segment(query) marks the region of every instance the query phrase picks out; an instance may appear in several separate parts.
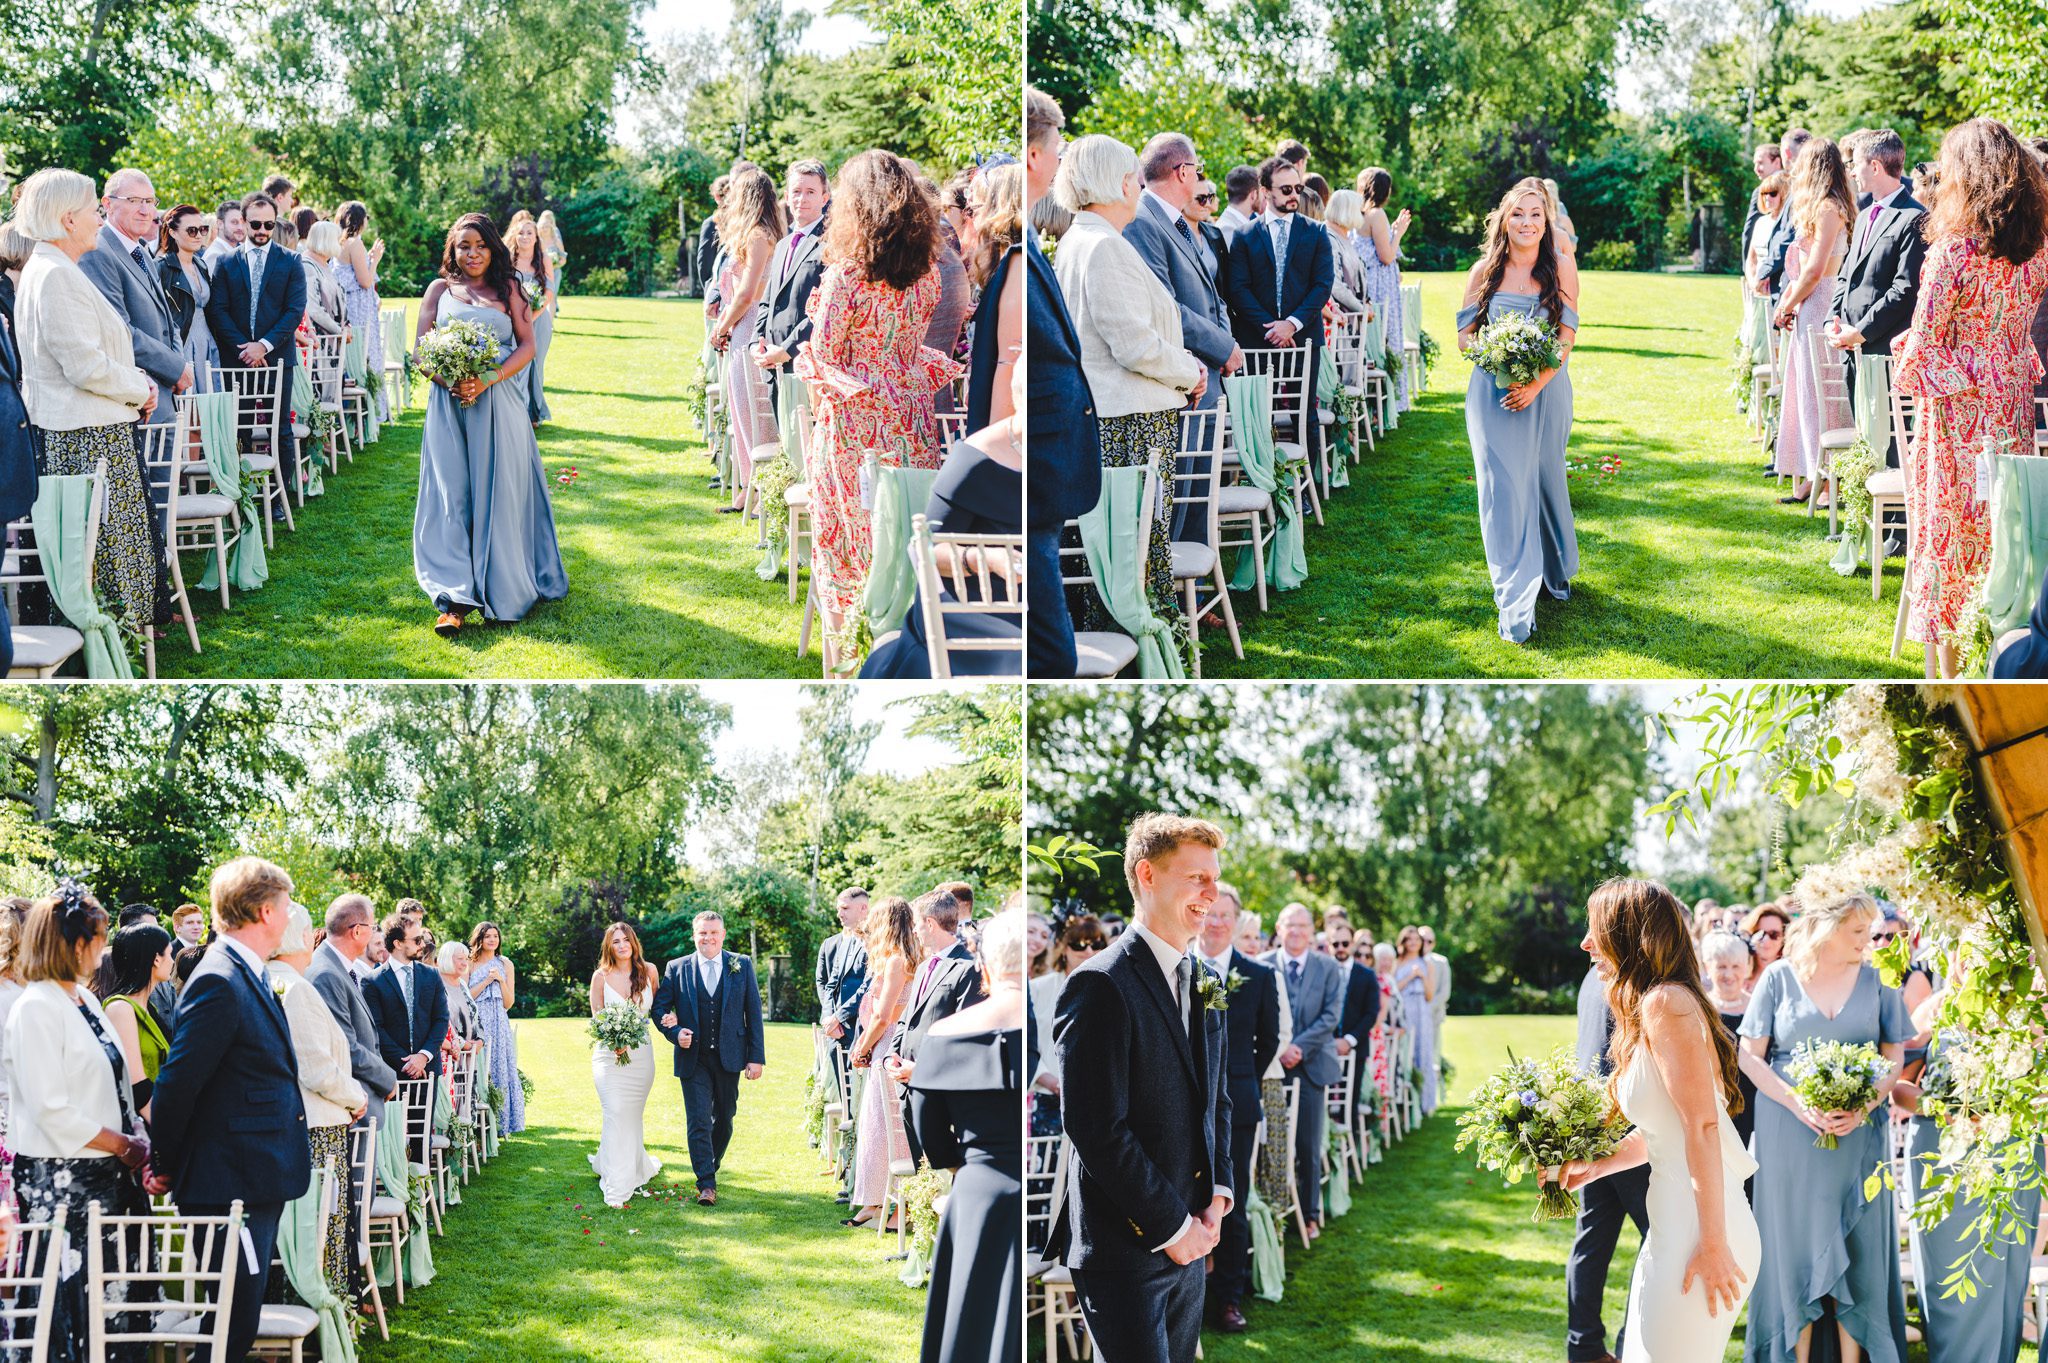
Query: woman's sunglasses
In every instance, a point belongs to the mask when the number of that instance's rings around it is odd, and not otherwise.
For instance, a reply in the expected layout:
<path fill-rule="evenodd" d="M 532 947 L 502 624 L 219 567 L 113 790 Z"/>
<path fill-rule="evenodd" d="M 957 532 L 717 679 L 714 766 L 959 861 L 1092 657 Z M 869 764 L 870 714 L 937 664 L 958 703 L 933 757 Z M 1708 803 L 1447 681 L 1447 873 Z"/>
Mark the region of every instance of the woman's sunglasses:
<path fill-rule="evenodd" d="M 1871 933 L 1871 942 L 1875 945 L 1880 946 L 1887 945 L 1896 940 L 1901 934 L 1896 930 L 1878 930 Z"/>
<path fill-rule="evenodd" d="M 1760 939 L 1770 939 L 1774 940 L 1781 939 L 1783 935 L 1783 929 L 1761 929 L 1754 936 Z"/>
<path fill-rule="evenodd" d="M 1087 951 L 1091 952 L 1105 949 L 1108 944 L 1106 940 L 1098 938 L 1072 942 L 1068 949 L 1078 951 Z"/>
<path fill-rule="evenodd" d="M 1209 194 L 1198 194 L 1194 196 L 1194 201 L 1198 203 L 1214 205 L 1218 199 L 1218 195 L 1211 193 Z"/>

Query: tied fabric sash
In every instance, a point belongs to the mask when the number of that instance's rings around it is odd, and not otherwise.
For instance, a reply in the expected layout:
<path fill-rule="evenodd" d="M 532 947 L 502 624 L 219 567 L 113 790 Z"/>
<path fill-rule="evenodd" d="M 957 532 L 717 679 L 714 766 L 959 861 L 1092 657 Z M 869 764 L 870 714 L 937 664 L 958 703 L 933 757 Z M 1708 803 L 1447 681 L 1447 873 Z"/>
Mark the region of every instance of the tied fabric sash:
<path fill-rule="evenodd" d="M 88 474 L 42 476 L 31 512 L 38 550 L 54 601 L 66 620 L 81 634 L 88 678 L 132 680 L 135 674 L 116 621 L 102 609 L 87 581 L 91 567 L 86 550 L 87 527 L 91 512 L 93 478 Z"/>
<path fill-rule="evenodd" d="M 1307 579 L 1304 534 L 1294 490 L 1299 466 L 1284 471 L 1279 463 L 1272 425 L 1272 376 L 1246 372 L 1224 377 L 1222 383 L 1237 440 L 1239 459 L 1248 481 L 1271 496 L 1276 515 L 1275 532 L 1264 563 L 1257 563 L 1253 554 L 1241 551 L 1229 584 L 1234 590 L 1246 590 L 1254 584 L 1253 573 L 1264 571 L 1269 588 L 1291 591 Z"/>
<path fill-rule="evenodd" d="M 1137 643 L 1140 677 L 1147 679 L 1184 679 L 1186 675 L 1173 629 L 1154 614 L 1145 588 L 1148 545 L 1138 540 L 1147 471 L 1145 465 L 1102 469 L 1102 492 L 1096 505 L 1079 518 L 1080 536 L 1094 584 L 1112 618 Z M 1154 517 L 1164 514 L 1160 507 L 1153 508 Z"/>
<path fill-rule="evenodd" d="M 236 418 L 241 397 L 230 390 L 198 395 L 190 400 L 210 478 L 223 495 L 236 503 L 241 517 L 241 530 L 230 556 L 229 581 L 237 590 L 248 591 L 262 586 L 267 581 L 268 569 L 253 475 L 239 449 L 236 434 Z M 218 587 L 218 563 L 212 558 L 197 586 L 204 591 Z M 280 451 L 291 437 L 288 431 L 273 432 L 273 448 Z M 182 476 L 183 468 L 174 463 L 174 476 Z"/>

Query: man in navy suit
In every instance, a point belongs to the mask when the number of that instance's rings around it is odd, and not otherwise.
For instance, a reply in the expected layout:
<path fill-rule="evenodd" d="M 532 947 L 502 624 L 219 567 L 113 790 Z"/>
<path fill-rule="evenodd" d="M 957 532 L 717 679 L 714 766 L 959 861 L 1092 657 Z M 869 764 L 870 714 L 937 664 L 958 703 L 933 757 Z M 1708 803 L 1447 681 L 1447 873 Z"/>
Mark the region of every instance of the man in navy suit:
<path fill-rule="evenodd" d="M 715 1205 L 718 1172 L 731 1137 L 740 1075 L 750 1081 L 760 1078 L 766 1062 L 761 1000 L 751 959 L 724 952 L 725 927 L 721 915 L 706 910 L 692 921 L 697 952 L 668 962 L 651 1007 L 660 1033 L 675 1045 L 674 1073 L 681 1082 L 687 1117 L 689 1152 L 700 1205 Z"/>
<path fill-rule="evenodd" d="M 449 1027 L 448 995 L 436 969 L 416 959 L 425 948 L 426 934 L 420 919 L 409 914 L 394 912 L 383 921 L 382 935 L 390 957 L 388 967 L 370 976 L 363 990 L 377 1030 L 381 1058 L 404 1079 L 416 1079 L 441 1072 L 441 1043 Z"/>
<path fill-rule="evenodd" d="M 1247 1327 L 1241 1307 L 1250 1286 L 1251 1238 L 1245 1209 L 1254 1169 L 1257 1134 L 1263 1111 L 1261 1080 L 1279 1050 L 1279 994 L 1274 970 L 1234 949 L 1241 902 L 1235 889 L 1219 881 L 1216 898 L 1206 911 L 1195 950 L 1198 960 L 1225 983 L 1227 1052 L 1226 1073 L 1232 1116 L 1230 1130 L 1233 1205 L 1223 1220 L 1207 1291 L 1211 1319 L 1223 1333 L 1242 1333 Z"/>
<path fill-rule="evenodd" d="M 1139 817 L 1129 832 L 1123 865 L 1136 908 L 1132 925 L 1107 949 L 1067 976 L 1053 1026 L 1071 1157 L 1065 1182 L 1056 1192 L 1045 1256 L 1068 1265 L 1086 1324 L 1102 1358 L 1113 1363 L 1184 1363 L 1195 1356 L 1201 1326 L 1205 1259 L 1219 1244 L 1222 1221 L 1238 1201 L 1231 1147 L 1233 1108 L 1227 1078 L 1227 984 L 1190 956 L 1189 947 L 1217 896 L 1222 831 L 1206 821 L 1154 813 Z"/>
<path fill-rule="evenodd" d="M 839 894 L 835 910 L 842 928 L 821 946 L 816 967 L 815 984 L 820 1007 L 820 1025 L 842 1050 L 853 1045 L 860 1002 L 868 985 L 867 959 L 861 933 L 870 900 L 867 890 L 852 886 Z"/>
<path fill-rule="evenodd" d="M 296 331 L 306 312 L 306 276 L 299 256 L 272 242 L 280 218 L 276 204 L 268 195 L 256 193 L 242 202 L 247 243 L 238 251 L 223 258 L 214 270 L 206 314 L 225 366 L 280 367 L 281 411 L 288 410 L 291 372 L 297 363 Z M 290 432 L 273 431 L 273 451 L 288 480 L 296 477 L 296 461 L 283 456 Z"/>
<path fill-rule="evenodd" d="M 1298 213 L 1304 180 L 1301 168 L 1275 156 L 1260 166 L 1260 178 L 1268 196 L 1268 211 L 1234 239 L 1225 271 L 1223 291 L 1239 346 L 1254 349 L 1309 345 L 1307 380 L 1313 389 L 1323 338 L 1323 308 L 1330 298 L 1335 276 L 1333 249 L 1322 226 Z M 1311 404 L 1308 431 L 1293 434 L 1314 461 L 1321 444 L 1321 432 Z"/>
<path fill-rule="evenodd" d="M 1072 678 L 1077 670 L 1073 630 L 1062 587 L 1058 543 L 1064 522 L 1092 509 L 1101 497 L 1101 453 L 1094 401 L 1080 363 L 1079 340 L 1052 267 L 1039 245 L 1035 229 L 1026 228 L 1028 346 L 1027 413 L 1028 445 L 1027 578 L 1031 586 L 1027 649 L 1029 676 L 1041 679 Z M 1060 158 L 1064 118 L 1056 103 L 1041 91 L 1026 87 L 1026 190 L 1033 201 L 1049 192 Z"/>
<path fill-rule="evenodd" d="M 814 159 L 801 159 L 790 164 L 786 176 L 786 203 L 792 230 L 777 244 L 757 311 L 756 339 L 750 351 L 755 363 L 765 371 L 779 428 L 791 421 L 793 387 L 781 381 L 790 377 L 795 354 L 808 342 L 814 329 L 807 302 L 823 276 L 822 244 L 830 195 L 825 165 Z"/>
<path fill-rule="evenodd" d="M 293 883 L 282 869 L 259 858 L 243 856 L 218 868 L 210 881 L 211 904 L 220 932 L 180 995 L 179 1020 L 152 1093 L 151 1135 L 156 1143 L 145 1185 L 153 1196 L 170 1193 L 188 1216 L 224 1216 L 237 1199 L 242 1203 L 247 1241 L 226 1250 L 242 1254 L 227 1336 L 226 1359 L 243 1360 L 258 1333 L 264 1290 L 283 1206 L 304 1194 L 312 1181 L 310 1147 L 292 1040 L 281 1000 L 266 981 L 266 963 L 286 932 Z"/>

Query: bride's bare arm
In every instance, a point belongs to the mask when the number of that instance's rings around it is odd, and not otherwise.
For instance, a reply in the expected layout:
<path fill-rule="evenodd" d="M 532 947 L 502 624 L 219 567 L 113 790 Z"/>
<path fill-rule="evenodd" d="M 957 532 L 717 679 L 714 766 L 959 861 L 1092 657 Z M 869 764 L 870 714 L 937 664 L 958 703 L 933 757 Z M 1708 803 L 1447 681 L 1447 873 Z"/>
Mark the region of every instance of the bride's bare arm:
<path fill-rule="evenodd" d="M 1731 1310 L 1739 1308 L 1743 1296 L 1738 1284 L 1747 1279 L 1728 1249 L 1721 1123 L 1723 1076 L 1708 1028 L 1719 1023 L 1706 1015 L 1696 998 L 1679 986 L 1661 986 L 1645 997 L 1642 1007 L 1646 1046 L 1679 1115 L 1699 1226 L 1699 1242 L 1692 1255 L 1681 1291 L 1689 1291 L 1693 1277 L 1698 1277 L 1711 1315 L 1716 1315 L 1723 1299 Z"/>

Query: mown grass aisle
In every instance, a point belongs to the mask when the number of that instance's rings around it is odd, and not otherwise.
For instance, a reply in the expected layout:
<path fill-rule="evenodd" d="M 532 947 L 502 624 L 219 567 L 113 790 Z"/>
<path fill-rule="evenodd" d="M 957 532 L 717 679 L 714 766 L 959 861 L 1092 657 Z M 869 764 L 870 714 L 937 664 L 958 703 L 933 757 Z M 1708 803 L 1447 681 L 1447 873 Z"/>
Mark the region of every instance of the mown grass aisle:
<path fill-rule="evenodd" d="M 651 1197 L 635 1198 L 622 1212 L 605 1208 L 586 1160 L 597 1148 L 601 1125 L 584 1022 L 559 1018 L 517 1023 L 521 1065 L 537 1086 L 526 1133 L 511 1140 L 469 1187 L 433 1246 L 438 1278 L 392 1311 L 392 1341 L 385 1345 L 371 1330 L 361 1345 L 367 1363 L 503 1363 L 572 1359 L 641 1363 L 899 1363 L 915 1357 L 925 1294 L 902 1285 L 884 1256 L 895 1240 L 841 1229 L 832 1186 L 804 1138 L 800 1104 L 811 1052 L 808 1028 L 777 1024 L 767 1029 L 768 1066 L 761 1081 L 744 1086 L 715 1209 L 694 1205 L 681 1094 L 663 1055 L 647 1113 L 647 1147 L 664 1164 Z"/>
<path fill-rule="evenodd" d="M 327 480 L 327 495 L 308 504 L 295 534 L 279 528 L 266 586 L 235 597 L 231 611 L 193 589 L 204 653 L 193 658 L 179 627 L 159 645 L 160 671 L 167 676 L 350 678 L 504 678 L 816 676 L 819 658 L 796 658 L 800 606 L 788 604 L 785 583 L 757 579 L 756 527 L 715 511 L 723 499 L 707 487 L 711 467 L 682 398 L 685 375 L 695 368 L 702 336 L 701 307 L 692 300 L 566 298 L 546 367 L 546 391 L 554 415 L 539 437 L 570 587 L 566 601 L 540 604 L 523 623 L 508 628 L 475 624 L 450 643 L 431 633 L 433 612 L 413 579 L 411 542 L 424 392 L 377 444 Z M 195 554 L 184 559 L 189 584 L 204 567 Z M 567 486 L 555 480 L 570 468 L 579 475 Z"/>
<path fill-rule="evenodd" d="M 1778 490 L 1760 475 L 1766 457 L 1729 398 L 1727 360 L 1739 311 L 1738 282 L 1732 278 L 1589 272 L 1582 277 L 1582 329 L 1571 365 L 1576 415 L 1569 457 L 1595 471 L 1609 455 L 1622 459 L 1618 474 L 1574 474 L 1571 491 L 1583 567 L 1570 603 L 1538 602 L 1536 635 L 1521 648 L 1500 641 L 1477 520 L 1477 495 L 1462 403 L 1470 368 L 1455 352 L 1455 312 L 1462 295 L 1463 274 L 1421 274 L 1426 328 L 1443 347 L 1429 392 L 1326 507 L 1327 526 L 1307 528 L 1309 581 L 1261 617 L 1249 593 L 1236 596 L 1248 658 L 1237 663 L 1220 633 L 1204 632 L 1204 675 L 1298 677 L 1805 677 L 1917 675 L 1911 661 L 1888 659 L 1899 562 L 1888 564 L 1883 604 L 1872 603 L 1868 576 L 1844 580 L 1827 567 L 1826 521 L 1777 504 Z"/>

